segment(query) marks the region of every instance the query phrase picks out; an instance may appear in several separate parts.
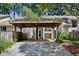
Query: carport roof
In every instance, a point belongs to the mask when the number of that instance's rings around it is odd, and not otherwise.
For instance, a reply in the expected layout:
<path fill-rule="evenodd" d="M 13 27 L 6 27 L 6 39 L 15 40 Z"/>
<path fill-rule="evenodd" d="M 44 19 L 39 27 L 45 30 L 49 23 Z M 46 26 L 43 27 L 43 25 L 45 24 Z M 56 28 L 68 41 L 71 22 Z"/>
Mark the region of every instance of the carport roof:
<path fill-rule="evenodd" d="M 10 21 L 10 25 L 11 24 L 15 26 L 22 27 L 55 27 L 60 25 L 62 23 L 58 21 L 48 20 L 40 20 L 30 21 L 26 20 L 28 21 Z"/>

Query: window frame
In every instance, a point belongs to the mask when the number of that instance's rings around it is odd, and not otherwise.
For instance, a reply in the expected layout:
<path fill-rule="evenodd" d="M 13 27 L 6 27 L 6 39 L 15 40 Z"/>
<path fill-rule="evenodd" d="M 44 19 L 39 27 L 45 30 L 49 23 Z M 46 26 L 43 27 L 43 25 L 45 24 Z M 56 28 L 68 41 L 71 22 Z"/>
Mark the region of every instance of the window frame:
<path fill-rule="evenodd" d="M 52 31 L 52 28 L 50 27 L 51 28 L 47 27 L 46 26 L 45 31 Z"/>
<path fill-rule="evenodd" d="M 6 31 L 6 26 L 1 26 L 1 31 Z"/>

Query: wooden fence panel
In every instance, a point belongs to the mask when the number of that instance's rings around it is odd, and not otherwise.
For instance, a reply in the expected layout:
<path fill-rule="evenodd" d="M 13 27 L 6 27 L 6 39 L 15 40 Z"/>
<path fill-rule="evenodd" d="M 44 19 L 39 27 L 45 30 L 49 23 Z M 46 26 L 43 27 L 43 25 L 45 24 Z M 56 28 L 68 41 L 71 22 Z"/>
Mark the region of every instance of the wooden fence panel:
<path fill-rule="evenodd" d="M 79 31 L 71 31 L 73 32 L 69 32 L 69 37 L 68 35 L 69 39 L 73 40 L 74 39 L 79 39 Z"/>
<path fill-rule="evenodd" d="M 0 32 L 0 36 L 1 36 L 8 40 L 13 40 L 13 37 L 12 32 Z"/>

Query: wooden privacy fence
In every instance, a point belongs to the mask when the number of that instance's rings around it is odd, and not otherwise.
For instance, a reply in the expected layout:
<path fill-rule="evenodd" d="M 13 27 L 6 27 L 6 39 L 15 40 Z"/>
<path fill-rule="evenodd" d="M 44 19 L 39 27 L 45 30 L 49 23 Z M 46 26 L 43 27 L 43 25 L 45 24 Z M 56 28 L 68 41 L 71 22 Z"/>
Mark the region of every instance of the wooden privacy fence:
<path fill-rule="evenodd" d="M 13 38 L 12 32 L 0 32 L 0 36 L 3 37 L 8 40 L 12 40 Z"/>
<path fill-rule="evenodd" d="M 79 39 L 79 31 L 71 31 L 73 32 L 69 32 L 68 39 L 72 39 L 70 40 L 77 39 L 75 40 Z"/>

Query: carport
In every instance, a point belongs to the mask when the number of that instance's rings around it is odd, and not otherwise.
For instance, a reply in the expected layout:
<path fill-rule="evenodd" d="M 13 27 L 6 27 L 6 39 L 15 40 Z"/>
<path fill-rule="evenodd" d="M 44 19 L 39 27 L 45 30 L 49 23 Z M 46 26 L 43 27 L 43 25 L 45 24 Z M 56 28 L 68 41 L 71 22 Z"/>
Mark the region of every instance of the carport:
<path fill-rule="evenodd" d="M 52 27 L 53 29 L 56 28 L 56 38 L 57 40 L 57 36 L 58 28 L 61 23 L 61 21 L 57 21 L 49 20 L 39 20 L 35 21 L 37 20 L 33 21 L 28 20 L 24 21 L 10 21 L 10 24 L 12 24 L 14 28 L 12 29 L 14 29 L 13 34 L 13 40 L 15 40 L 17 38 L 15 37 L 14 36 L 16 32 L 16 27 L 19 27 L 20 29 L 20 34 L 22 32 L 22 28 L 31 28 L 35 27 L 36 29 L 36 38 L 38 41 L 38 35 L 37 37 L 38 33 L 38 28 L 41 27 Z"/>

